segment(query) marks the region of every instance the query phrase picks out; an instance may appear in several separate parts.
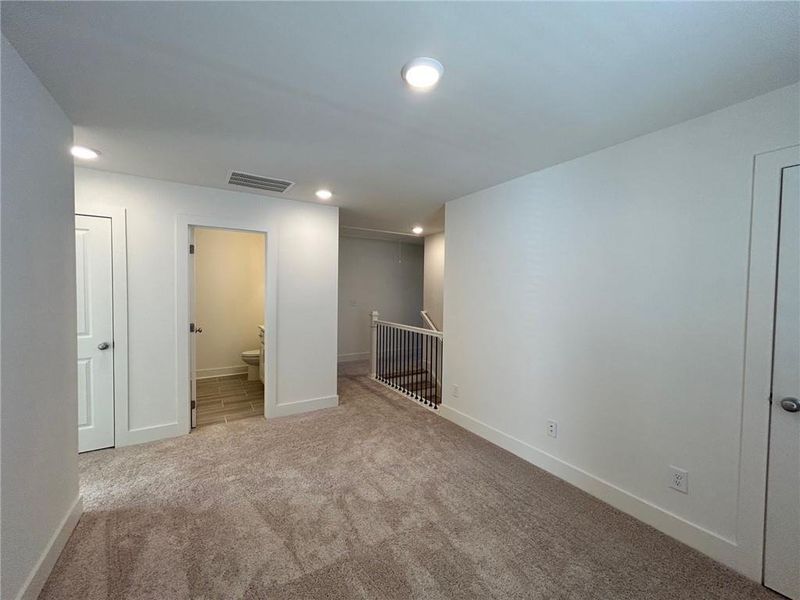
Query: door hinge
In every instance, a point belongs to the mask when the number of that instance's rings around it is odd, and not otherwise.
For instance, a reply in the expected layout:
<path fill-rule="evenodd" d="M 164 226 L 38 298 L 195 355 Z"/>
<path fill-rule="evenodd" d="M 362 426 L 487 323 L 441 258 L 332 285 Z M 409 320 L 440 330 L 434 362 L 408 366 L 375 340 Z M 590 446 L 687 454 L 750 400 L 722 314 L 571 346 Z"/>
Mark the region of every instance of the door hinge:
<path fill-rule="evenodd" d="M 190 333 L 194 333 L 195 331 L 195 322 L 194 324 L 193 322 L 189 324 L 189 331 Z"/>
<path fill-rule="evenodd" d="M 189 254 L 194 254 L 195 252 L 195 246 L 194 244 L 190 244 L 189 247 Z"/>
<path fill-rule="evenodd" d="M 196 407 L 196 402 L 195 400 L 191 400 L 191 408 L 193 411 Z"/>

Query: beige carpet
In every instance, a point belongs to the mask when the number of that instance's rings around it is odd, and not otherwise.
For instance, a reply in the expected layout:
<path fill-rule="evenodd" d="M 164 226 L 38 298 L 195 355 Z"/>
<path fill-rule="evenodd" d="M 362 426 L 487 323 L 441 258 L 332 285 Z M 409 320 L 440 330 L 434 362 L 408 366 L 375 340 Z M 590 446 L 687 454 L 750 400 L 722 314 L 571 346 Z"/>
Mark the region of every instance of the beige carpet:
<path fill-rule="evenodd" d="M 80 457 L 81 485 L 86 510 L 40 597 L 50 599 L 174 599 L 259 598 L 268 599 L 363 598 L 386 599 L 490 598 L 591 599 L 765 599 L 778 597 L 690 549 L 351 371 L 340 376 L 341 407 L 269 422 L 259 418 L 205 427 L 189 436 L 140 446 L 92 453 Z"/>

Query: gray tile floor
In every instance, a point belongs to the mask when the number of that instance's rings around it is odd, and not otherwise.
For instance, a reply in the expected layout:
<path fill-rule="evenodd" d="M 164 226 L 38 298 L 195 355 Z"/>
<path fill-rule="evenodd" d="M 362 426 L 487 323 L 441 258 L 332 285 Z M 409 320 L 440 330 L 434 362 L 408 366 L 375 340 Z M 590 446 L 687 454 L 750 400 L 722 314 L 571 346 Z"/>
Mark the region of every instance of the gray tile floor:
<path fill-rule="evenodd" d="M 247 381 L 245 374 L 237 375 L 197 380 L 197 425 L 202 426 L 217 423 L 225 423 L 240 419 L 264 415 L 264 385 L 259 381 Z"/>

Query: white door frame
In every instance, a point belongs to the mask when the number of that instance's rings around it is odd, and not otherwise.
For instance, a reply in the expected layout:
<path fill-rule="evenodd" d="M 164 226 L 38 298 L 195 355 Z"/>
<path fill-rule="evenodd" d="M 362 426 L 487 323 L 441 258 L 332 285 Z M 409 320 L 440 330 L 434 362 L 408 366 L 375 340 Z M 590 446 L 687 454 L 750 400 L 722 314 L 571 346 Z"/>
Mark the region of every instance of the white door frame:
<path fill-rule="evenodd" d="M 114 446 L 123 446 L 133 442 L 129 440 L 128 355 L 128 317 L 126 212 L 125 208 L 109 207 L 87 210 L 75 210 L 76 215 L 107 218 L 111 219 L 112 241 L 112 287 L 113 321 L 114 363 L 113 372 L 114 412 Z"/>
<path fill-rule="evenodd" d="M 781 169 L 791 162 L 800 160 L 800 145 L 755 155 L 753 167 L 753 188 L 746 323 L 746 331 L 743 381 L 742 418 L 738 517 L 736 543 L 740 548 L 738 569 L 753 580 L 763 582 L 764 534 L 767 483 L 767 465 L 769 434 L 770 394 L 772 370 L 772 351 L 778 240 Z"/>
<path fill-rule="evenodd" d="M 277 340 L 278 332 L 277 305 L 278 227 L 258 227 L 253 225 L 252 220 L 239 218 L 180 214 L 176 218 L 176 395 L 178 400 L 176 420 L 180 431 L 185 434 L 191 430 L 190 413 L 191 390 L 190 385 L 191 371 L 189 349 L 190 340 L 189 325 L 189 287 L 190 283 L 189 262 L 189 228 L 197 227 L 235 230 L 265 234 L 265 293 L 264 322 L 266 330 L 266 350 L 267 356 L 265 394 L 265 418 L 276 415 L 277 400 Z"/>

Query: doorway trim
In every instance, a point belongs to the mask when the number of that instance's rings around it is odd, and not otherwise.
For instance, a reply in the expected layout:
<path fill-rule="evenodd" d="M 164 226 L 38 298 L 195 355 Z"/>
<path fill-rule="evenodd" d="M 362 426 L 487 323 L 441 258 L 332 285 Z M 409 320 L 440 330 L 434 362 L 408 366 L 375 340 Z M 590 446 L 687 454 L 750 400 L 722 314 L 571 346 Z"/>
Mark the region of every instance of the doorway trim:
<path fill-rule="evenodd" d="M 107 218 L 111 219 L 112 265 L 112 316 L 114 360 L 113 370 L 114 438 L 114 447 L 129 445 L 137 441 L 129 438 L 129 403 L 128 330 L 127 223 L 126 208 L 106 207 L 87 210 L 81 210 L 76 207 L 74 215 Z"/>
<path fill-rule="evenodd" d="M 787 164 L 800 162 L 800 145 L 757 154 L 753 163 L 753 182 L 745 334 L 739 493 L 737 517 L 737 545 L 741 548 L 739 570 L 752 579 L 763 583 L 763 572 L 768 449 L 773 330 L 775 302 L 781 170 Z"/>
<path fill-rule="evenodd" d="M 189 351 L 189 288 L 191 276 L 189 272 L 189 231 L 191 227 L 198 227 L 233 230 L 264 234 L 266 239 L 265 246 L 265 293 L 264 320 L 266 335 L 266 352 L 267 356 L 265 394 L 265 417 L 276 415 L 277 399 L 277 338 L 278 334 L 277 301 L 278 236 L 277 226 L 255 226 L 251 219 L 199 215 L 179 214 L 176 218 L 176 384 L 177 411 L 176 419 L 179 431 L 185 435 L 191 430 L 190 413 L 191 392 L 190 385 L 191 369 Z"/>

